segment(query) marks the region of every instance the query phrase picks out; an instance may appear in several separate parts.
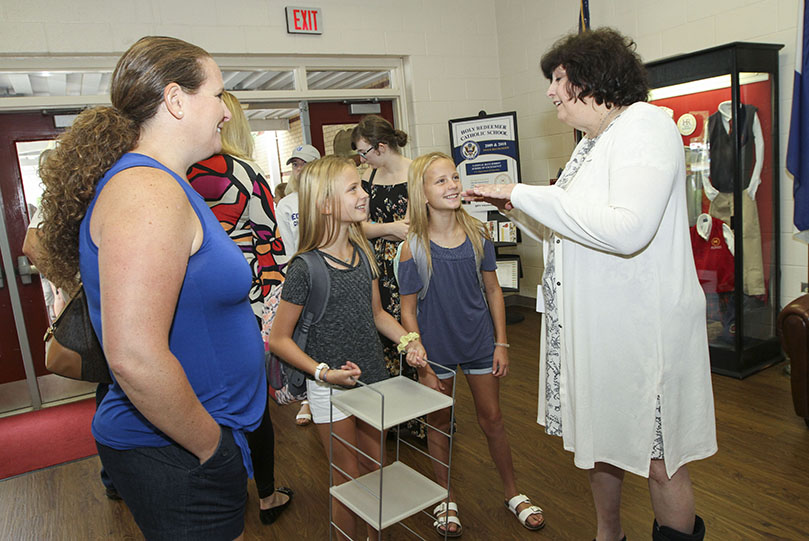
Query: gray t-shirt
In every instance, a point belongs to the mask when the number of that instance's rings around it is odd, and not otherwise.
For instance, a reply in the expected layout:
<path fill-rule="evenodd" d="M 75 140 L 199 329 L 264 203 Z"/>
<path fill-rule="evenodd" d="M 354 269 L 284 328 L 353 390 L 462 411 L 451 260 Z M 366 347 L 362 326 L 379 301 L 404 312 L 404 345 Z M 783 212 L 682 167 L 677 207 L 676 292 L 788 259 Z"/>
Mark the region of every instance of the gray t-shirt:
<path fill-rule="evenodd" d="M 356 363 L 363 372 L 359 380 L 368 385 L 388 378 L 388 373 L 384 366 L 382 345 L 374 322 L 371 299 L 371 283 L 367 271 L 360 266 L 344 269 L 335 268 L 326 263 L 331 283 L 327 308 L 321 320 L 310 329 L 305 352 L 317 362 L 325 362 L 332 368 L 339 369 L 347 360 Z M 309 290 L 308 267 L 303 260 L 296 258 L 289 265 L 281 296 L 284 301 L 304 306 Z"/>

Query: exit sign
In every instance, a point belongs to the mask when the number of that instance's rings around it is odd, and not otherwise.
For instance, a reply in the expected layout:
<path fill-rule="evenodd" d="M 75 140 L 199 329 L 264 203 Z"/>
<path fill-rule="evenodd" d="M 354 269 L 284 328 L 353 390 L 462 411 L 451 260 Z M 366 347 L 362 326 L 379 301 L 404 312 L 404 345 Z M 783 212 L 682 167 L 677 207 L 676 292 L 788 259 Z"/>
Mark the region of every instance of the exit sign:
<path fill-rule="evenodd" d="M 287 33 L 317 34 L 322 34 L 323 21 L 321 9 L 317 8 L 295 7 L 286 7 L 287 25 Z"/>

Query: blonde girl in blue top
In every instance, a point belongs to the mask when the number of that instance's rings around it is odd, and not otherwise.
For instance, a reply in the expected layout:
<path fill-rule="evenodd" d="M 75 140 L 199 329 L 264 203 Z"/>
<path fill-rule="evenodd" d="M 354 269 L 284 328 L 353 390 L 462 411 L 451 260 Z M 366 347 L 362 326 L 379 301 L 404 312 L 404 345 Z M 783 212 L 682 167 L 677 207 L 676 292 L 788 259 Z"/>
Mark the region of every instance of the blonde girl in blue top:
<path fill-rule="evenodd" d="M 330 280 L 329 297 L 323 317 L 311 327 L 304 352 L 293 340 L 293 333 L 309 292 L 307 263 L 300 258 L 294 258 L 288 267 L 282 295 L 269 338 L 270 351 L 314 378 L 307 380 L 307 392 L 314 421 L 328 458 L 330 441 L 330 418 L 334 420 L 332 428 L 337 435 L 378 462 L 380 458 L 380 434 L 368 424 L 335 408 L 330 414 L 330 389 L 339 394 L 341 387 L 353 387 L 358 379 L 369 384 L 388 378 L 379 333 L 398 343 L 408 334 L 398 322 L 382 308 L 378 287 L 378 273 L 371 248 L 362 231 L 368 212 L 368 195 L 362 188 L 359 176 L 353 162 L 333 155 L 309 163 L 302 169 L 300 181 L 299 253 L 314 251 L 326 262 Z M 377 469 L 377 465 L 335 437 L 332 441 L 334 465 L 354 478 Z M 334 499 L 332 516 L 339 528 L 353 539 L 365 538 L 366 533 L 359 535 L 363 523 L 346 507 Z M 424 370 L 426 354 L 420 342 L 407 337 L 407 362 Z M 334 468 L 334 484 L 341 484 L 349 480 Z M 375 539 L 376 533 L 367 525 L 367 534 Z"/>
<path fill-rule="evenodd" d="M 445 154 L 436 152 L 419 157 L 411 163 L 408 175 L 408 195 L 410 203 L 410 231 L 403 245 L 398 272 L 401 301 L 402 325 L 409 331 L 422 333 L 421 339 L 433 362 L 463 371 L 473 395 L 479 423 L 487 439 L 491 457 L 503 483 L 505 504 L 530 531 L 544 527 L 543 511 L 517 490 L 511 453 L 499 404 L 499 379 L 507 375 L 509 366 L 503 295 L 496 277 L 495 251 L 482 223 L 468 214 L 461 206 L 461 182 L 453 161 Z M 441 536 L 447 529 L 449 538 L 460 536 L 462 529 L 455 502 L 443 503 L 434 510 L 437 520 L 433 525 Z M 437 368 L 434 373 L 420 374 L 420 382 L 452 395 L 451 373 Z M 429 453 L 446 464 L 449 457 L 447 437 L 431 429 L 428 436 Z M 427 415 L 427 423 L 445 432 L 449 431 L 450 413 L 447 409 Z M 434 461 L 435 476 L 440 484 L 447 487 L 447 468 Z M 444 381 L 440 386 L 434 377 Z"/>

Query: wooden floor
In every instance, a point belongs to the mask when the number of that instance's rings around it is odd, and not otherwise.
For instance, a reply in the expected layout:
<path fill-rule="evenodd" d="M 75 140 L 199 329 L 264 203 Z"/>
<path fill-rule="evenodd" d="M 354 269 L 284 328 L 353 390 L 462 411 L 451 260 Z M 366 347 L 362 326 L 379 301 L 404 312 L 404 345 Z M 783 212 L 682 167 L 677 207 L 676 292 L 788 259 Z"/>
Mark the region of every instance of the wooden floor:
<path fill-rule="evenodd" d="M 720 376 L 713 376 L 720 452 L 713 457 L 690 466 L 699 514 L 705 519 L 708 540 L 809 539 L 809 430 L 792 409 L 788 379 L 780 364 L 742 381 Z M 561 439 L 547 436 L 536 422 L 538 344 L 539 318 L 528 310 L 525 321 L 509 327 L 512 369 L 501 388 L 502 403 L 520 488 L 546 510 L 547 528 L 536 534 L 523 529 L 502 504 L 502 489 L 474 415 L 473 405 L 465 381 L 458 386 L 458 425 L 453 458 L 453 473 L 466 540 L 551 539 L 593 539 L 595 532 L 594 510 L 585 473 L 573 466 L 572 455 L 562 450 Z M 0 482 L 0 540 L 26 540 L 142 539 L 124 503 L 108 501 L 98 478 L 99 460 L 94 457 Z M 251 481 L 245 539 L 286 540 L 328 539 L 328 471 L 325 456 L 313 427 L 294 427 L 295 406 L 271 409 L 276 433 L 277 483 L 295 488 L 295 501 L 275 525 L 269 527 L 259 524 L 255 488 Z M 628 474 L 623 495 L 623 523 L 629 539 L 649 539 L 653 518 L 645 480 Z M 406 522 L 427 539 L 439 539 L 426 516 L 417 515 Z M 384 531 L 384 539 L 410 539 L 415 538 L 399 525 Z M 415 461 L 427 472 L 428 462 L 422 457 L 411 457 L 412 452 L 403 455 L 405 461 Z"/>

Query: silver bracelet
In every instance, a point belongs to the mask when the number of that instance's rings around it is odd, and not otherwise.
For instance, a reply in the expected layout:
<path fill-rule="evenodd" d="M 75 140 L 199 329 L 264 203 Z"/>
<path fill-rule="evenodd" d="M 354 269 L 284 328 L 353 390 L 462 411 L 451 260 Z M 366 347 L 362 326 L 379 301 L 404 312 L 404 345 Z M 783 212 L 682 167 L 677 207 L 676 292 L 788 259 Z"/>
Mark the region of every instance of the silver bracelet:
<path fill-rule="evenodd" d="M 493 344 L 497 347 L 498 346 L 506 348 L 509 348 L 511 344 L 507 343 L 502 343 L 496 342 Z"/>

